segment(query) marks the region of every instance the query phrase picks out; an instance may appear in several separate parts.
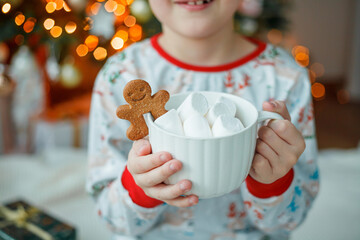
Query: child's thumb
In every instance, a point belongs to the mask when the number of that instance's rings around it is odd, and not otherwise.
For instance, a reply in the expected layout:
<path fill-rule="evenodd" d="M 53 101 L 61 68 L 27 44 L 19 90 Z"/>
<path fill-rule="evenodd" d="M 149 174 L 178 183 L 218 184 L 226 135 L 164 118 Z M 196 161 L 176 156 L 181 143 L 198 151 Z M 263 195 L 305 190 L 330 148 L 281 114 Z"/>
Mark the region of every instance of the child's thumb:
<path fill-rule="evenodd" d="M 135 151 L 138 156 L 142 156 L 147 155 L 151 153 L 151 146 L 148 140 L 144 139 L 139 139 L 141 140 L 138 140 L 133 143 L 133 147 Z"/>

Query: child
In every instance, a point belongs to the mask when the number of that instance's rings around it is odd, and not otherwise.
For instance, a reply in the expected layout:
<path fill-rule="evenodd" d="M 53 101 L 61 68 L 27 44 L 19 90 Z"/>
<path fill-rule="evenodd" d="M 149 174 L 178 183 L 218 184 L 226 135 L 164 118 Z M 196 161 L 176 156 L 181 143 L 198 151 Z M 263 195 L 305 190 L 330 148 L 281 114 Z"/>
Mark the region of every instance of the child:
<path fill-rule="evenodd" d="M 287 239 L 292 230 L 303 221 L 318 191 L 318 174 L 316 160 L 316 145 L 310 87 L 307 71 L 297 65 L 291 57 L 283 50 L 256 40 L 244 38 L 233 31 L 233 16 L 239 0 L 161 0 L 149 0 L 152 10 L 162 24 L 162 34 L 132 45 L 122 52 L 110 58 L 99 74 L 95 84 L 90 118 L 89 173 L 87 189 L 96 199 L 98 212 L 119 239 L 262 239 L 266 237 L 276 239 Z M 132 142 L 127 139 L 125 133 L 129 125 L 127 121 L 118 119 L 115 114 L 117 106 L 126 104 L 122 95 L 123 89 L 128 81 L 139 78 L 148 81 L 154 93 L 161 89 L 167 89 L 171 94 L 187 91 L 215 91 L 232 93 L 250 101 L 259 109 L 280 113 L 285 120 L 273 120 L 259 129 L 256 150 L 249 176 L 239 189 L 220 197 L 200 200 L 194 195 L 184 196 L 191 188 L 191 181 L 184 179 L 174 185 L 166 185 L 162 182 L 181 169 L 181 162 L 165 152 L 153 153 L 147 139 Z"/>

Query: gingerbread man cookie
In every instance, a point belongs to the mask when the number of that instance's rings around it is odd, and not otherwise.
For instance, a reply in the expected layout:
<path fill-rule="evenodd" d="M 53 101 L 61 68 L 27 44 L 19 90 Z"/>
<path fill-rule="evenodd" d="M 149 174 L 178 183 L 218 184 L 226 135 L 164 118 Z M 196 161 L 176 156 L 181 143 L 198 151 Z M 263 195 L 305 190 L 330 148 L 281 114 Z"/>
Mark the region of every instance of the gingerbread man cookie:
<path fill-rule="evenodd" d="M 131 124 L 127 131 L 127 137 L 131 140 L 137 140 L 142 138 L 148 135 L 148 128 L 144 119 L 143 114 L 150 112 L 155 119 L 166 113 L 165 105 L 168 100 L 170 96 L 168 92 L 164 90 L 159 91 L 153 95 L 151 95 L 151 87 L 146 81 L 139 79 L 128 82 L 123 91 L 123 95 L 126 101 L 130 105 L 122 105 L 117 108 L 117 115 L 119 118 L 128 120 Z"/>

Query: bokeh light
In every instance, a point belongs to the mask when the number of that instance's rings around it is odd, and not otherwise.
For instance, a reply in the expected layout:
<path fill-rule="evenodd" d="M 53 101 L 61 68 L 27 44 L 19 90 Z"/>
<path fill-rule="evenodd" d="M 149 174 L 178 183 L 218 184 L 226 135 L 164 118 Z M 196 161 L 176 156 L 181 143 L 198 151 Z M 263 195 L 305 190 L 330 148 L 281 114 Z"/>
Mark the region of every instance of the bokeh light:
<path fill-rule="evenodd" d="M 107 56 L 107 51 L 106 49 L 102 47 L 98 47 L 98 49 L 97 47 L 93 53 L 95 59 L 101 61 L 99 60 L 104 60 Z"/>
<path fill-rule="evenodd" d="M 125 7 L 125 9 L 123 13 L 121 12 L 123 14 L 117 14 L 115 10 L 114 15 L 116 16 L 115 21 L 115 25 L 123 25 L 125 27 L 123 24 L 123 23 L 125 19 L 130 13 L 130 9 L 129 7 Z"/>
<path fill-rule="evenodd" d="M 53 13 L 56 9 L 56 3 L 54 2 L 49 2 L 47 3 L 45 8 L 48 13 Z"/>
<path fill-rule="evenodd" d="M 62 9 L 64 5 L 64 1 L 62 0 L 56 0 L 54 1 L 56 5 L 56 10 L 61 10 Z"/>
<path fill-rule="evenodd" d="M 343 89 L 342 89 L 338 91 L 337 94 L 337 99 L 340 104 L 344 104 L 349 103 L 350 99 L 350 94 L 347 90 Z"/>
<path fill-rule="evenodd" d="M 69 34 L 70 34 L 74 33 L 77 27 L 76 23 L 71 21 L 69 21 L 66 25 L 65 27 L 65 31 Z"/>
<path fill-rule="evenodd" d="M 128 5 L 126 0 L 117 0 L 117 2 L 125 6 L 127 6 Z"/>
<path fill-rule="evenodd" d="M 118 37 L 114 37 L 111 41 L 111 46 L 116 50 L 117 50 L 121 49 L 124 45 L 124 40 L 122 38 Z"/>
<path fill-rule="evenodd" d="M 92 4 L 90 10 L 90 12 L 94 15 L 98 14 L 99 11 L 101 7 L 101 3 L 97 2 L 96 2 Z"/>
<path fill-rule="evenodd" d="M 323 76 L 325 72 L 325 68 L 324 68 L 323 64 L 319 63 L 315 62 L 317 63 L 313 63 L 310 67 L 310 71 L 311 70 L 315 73 L 317 77 L 319 77 Z"/>
<path fill-rule="evenodd" d="M 15 24 L 19 26 L 23 24 L 25 20 L 25 16 L 21 13 L 19 13 L 15 18 Z"/>
<path fill-rule="evenodd" d="M 127 32 L 124 30 L 120 30 L 116 32 L 115 37 L 120 37 L 125 43 L 128 39 L 128 34 L 129 36 L 128 32 Z"/>
<path fill-rule="evenodd" d="M 309 53 L 309 49 L 307 47 L 299 45 L 298 45 L 294 47 L 293 46 L 292 53 L 292 54 L 295 58 L 297 54 L 300 53 L 304 53 L 308 55 Z"/>
<path fill-rule="evenodd" d="M 281 31 L 277 29 L 272 29 L 267 33 L 267 37 L 270 42 L 271 43 L 275 45 L 276 45 L 280 44 L 283 40 L 283 35 Z"/>
<path fill-rule="evenodd" d="M 31 17 L 32 18 L 27 19 L 23 26 L 23 28 L 26 33 L 30 33 L 34 28 L 35 27 L 36 19 Z"/>
<path fill-rule="evenodd" d="M 8 13 L 11 9 L 11 4 L 7 3 L 5 3 L 2 7 L 2 11 L 4 14 Z"/>
<path fill-rule="evenodd" d="M 136 18 L 133 16 L 130 15 L 126 17 L 124 21 L 124 23 L 127 27 L 131 27 L 135 25 L 136 23 Z"/>
<path fill-rule="evenodd" d="M 135 25 L 129 28 L 129 34 L 132 40 L 135 41 L 139 41 L 141 39 L 142 35 L 142 27 L 140 25 L 136 24 Z"/>
<path fill-rule="evenodd" d="M 58 26 L 54 26 L 50 31 L 50 34 L 55 38 L 59 37 L 62 33 L 62 28 Z"/>
<path fill-rule="evenodd" d="M 108 0 L 105 4 L 104 6 L 106 11 L 109 12 L 113 12 L 117 9 L 117 5 L 118 5 L 116 1 L 112 0 Z"/>
<path fill-rule="evenodd" d="M 15 38 L 15 43 L 19 46 L 23 44 L 24 42 L 24 36 L 20 34 L 18 34 Z"/>
<path fill-rule="evenodd" d="M 88 52 L 88 47 L 84 44 L 80 44 L 76 49 L 77 54 L 81 57 L 86 56 Z"/>
<path fill-rule="evenodd" d="M 70 8 L 64 0 L 63 5 L 63 7 L 66 12 L 71 12 L 71 9 Z"/>
<path fill-rule="evenodd" d="M 126 9 L 126 7 L 124 5 L 120 4 L 118 4 L 116 10 L 115 9 L 114 13 L 116 16 L 120 16 L 124 14 Z"/>
<path fill-rule="evenodd" d="M 309 62 L 309 55 L 303 52 L 300 52 L 296 54 L 295 59 L 298 64 L 304 67 L 308 66 Z"/>
<path fill-rule="evenodd" d="M 94 50 L 97 46 L 99 42 L 99 40 L 97 36 L 93 35 L 90 35 L 85 39 L 85 43 L 88 48 L 89 48 L 89 52 L 90 51 Z"/>
<path fill-rule="evenodd" d="M 83 22 L 84 25 L 83 30 L 87 31 L 91 29 L 93 22 L 93 21 L 90 17 L 86 17 L 84 21 Z"/>
<path fill-rule="evenodd" d="M 43 23 L 45 29 L 48 30 L 49 30 L 54 27 L 55 23 L 55 21 L 53 19 L 49 18 L 48 18 L 44 21 L 44 25 Z"/>
<path fill-rule="evenodd" d="M 311 90 L 313 97 L 317 100 L 322 100 L 325 96 L 325 88 L 323 84 L 319 83 L 314 83 L 311 88 Z"/>

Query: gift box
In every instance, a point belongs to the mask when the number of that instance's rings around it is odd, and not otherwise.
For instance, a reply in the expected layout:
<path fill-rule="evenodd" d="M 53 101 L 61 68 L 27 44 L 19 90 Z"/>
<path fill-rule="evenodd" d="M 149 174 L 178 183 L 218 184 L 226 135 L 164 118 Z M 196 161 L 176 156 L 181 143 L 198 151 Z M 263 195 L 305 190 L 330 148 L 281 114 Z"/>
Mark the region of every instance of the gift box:
<path fill-rule="evenodd" d="M 0 206 L 0 239 L 13 240 L 76 240 L 76 232 L 75 228 L 45 213 L 41 210 L 35 207 L 30 205 L 27 202 L 20 200 Z"/>
<path fill-rule="evenodd" d="M 85 94 L 82 96 L 71 100 L 65 101 L 54 106 L 47 108 L 38 115 L 31 119 L 32 133 L 33 135 L 31 144 L 35 152 L 40 152 L 45 149 L 74 147 L 75 148 L 84 148 L 87 146 L 88 136 L 88 117 L 90 109 L 91 94 Z"/>

